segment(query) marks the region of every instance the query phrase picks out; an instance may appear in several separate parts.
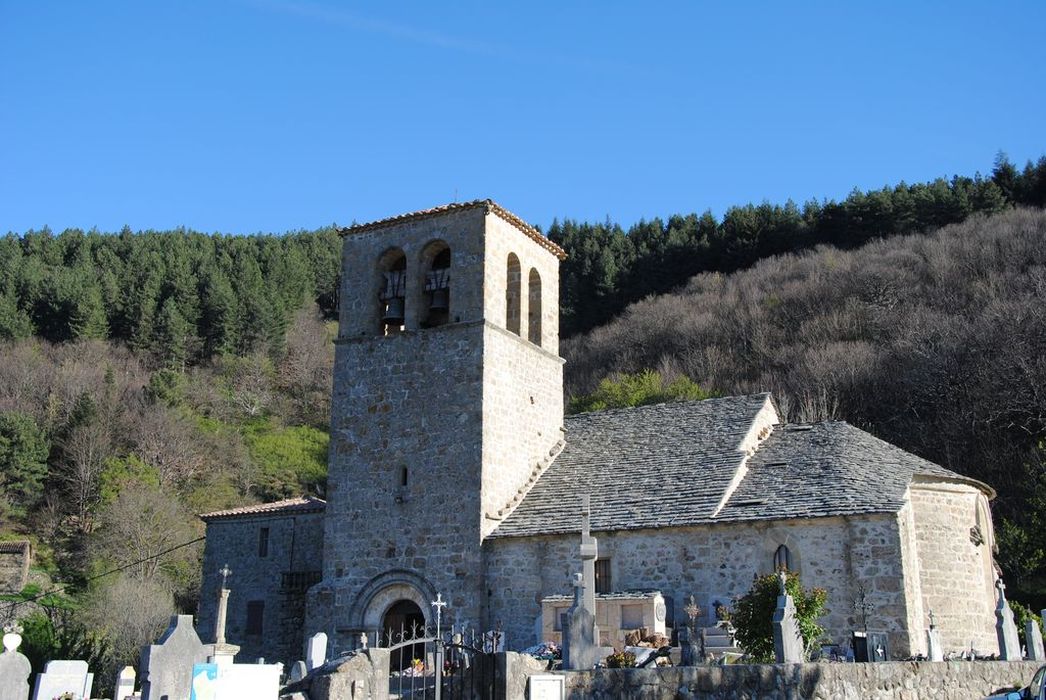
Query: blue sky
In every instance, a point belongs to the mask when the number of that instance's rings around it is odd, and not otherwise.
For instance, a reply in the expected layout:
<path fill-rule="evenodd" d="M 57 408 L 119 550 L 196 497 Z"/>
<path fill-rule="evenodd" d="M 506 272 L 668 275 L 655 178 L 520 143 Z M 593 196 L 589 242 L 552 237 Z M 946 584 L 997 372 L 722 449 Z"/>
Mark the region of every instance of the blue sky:
<path fill-rule="evenodd" d="M 0 0 L 0 232 L 36 228 L 163 229 L 178 226 L 234 233 L 273 232 L 368 220 L 452 201 L 491 197 L 529 221 L 546 227 L 555 217 L 632 223 L 643 218 L 710 209 L 718 215 L 730 204 L 844 196 L 851 190 L 989 170 L 998 149 L 1020 164 L 1046 154 L 1046 67 L 1043 52 L 1045 2 L 679 3 L 556 2 L 352 3 L 329 0 L 218 0 L 174 2 L 31 2 Z"/>

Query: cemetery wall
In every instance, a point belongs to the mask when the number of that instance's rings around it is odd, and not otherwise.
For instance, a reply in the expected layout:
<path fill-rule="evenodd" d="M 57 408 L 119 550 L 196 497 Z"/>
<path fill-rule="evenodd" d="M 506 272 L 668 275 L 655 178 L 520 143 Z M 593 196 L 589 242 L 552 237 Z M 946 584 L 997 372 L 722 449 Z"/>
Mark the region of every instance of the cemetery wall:
<path fill-rule="evenodd" d="M 218 591 L 221 585 L 220 569 L 227 564 L 232 573 L 226 584 L 231 591 L 227 611 L 226 637 L 229 643 L 242 646 L 236 660 L 242 662 L 264 657 L 271 662 L 280 661 L 289 664 L 301 657 L 303 646 L 302 622 L 307 588 L 319 580 L 323 537 L 323 512 L 300 514 L 250 514 L 212 520 L 207 525 L 198 625 L 201 640 L 213 643 Z M 248 628 L 248 607 L 258 610 L 260 605 L 261 633 Z M 262 528 L 267 529 L 266 543 L 262 545 Z"/>
<path fill-rule="evenodd" d="M 747 697 L 765 700 L 788 700 L 799 697 L 815 700 L 913 700 L 930 697 L 941 700 L 966 700 L 983 697 L 1001 689 L 1027 685 L 1039 664 L 1034 662 L 887 662 L 854 664 L 731 665 L 726 666 L 672 667 L 656 669 L 602 669 L 591 671 L 565 672 L 566 698 L 602 700 L 701 698 L 705 700 L 730 700 Z"/>
<path fill-rule="evenodd" d="M 995 631 L 995 578 L 992 557 L 994 535 L 985 496 L 975 487 L 962 484 L 938 482 L 913 483 L 910 489 L 923 609 L 934 612 L 945 652 L 968 649 L 971 643 L 981 653 L 998 653 L 998 642 Z"/>
<path fill-rule="evenodd" d="M 843 643 L 860 624 L 851 603 L 858 595 L 857 584 L 863 585 L 869 607 L 868 630 L 888 633 L 891 657 L 906 657 L 911 646 L 904 589 L 899 525 L 897 515 L 870 515 L 779 521 L 751 522 L 660 529 L 593 533 L 598 539 L 599 557 L 609 559 L 612 590 L 659 590 L 667 598 L 669 626 L 683 620 L 682 608 L 691 593 L 705 614 L 698 624 L 715 624 L 711 609 L 716 599 L 729 605 L 732 598 L 748 591 L 754 576 L 772 572 L 774 552 L 781 543 L 793 550 L 793 561 L 806 587 L 822 587 L 828 591 L 827 614 L 821 619 L 833 643 Z M 506 626 L 508 648 L 521 649 L 535 643 L 541 610 L 540 600 L 550 594 L 570 594 L 570 576 L 579 569 L 577 535 L 488 539 L 488 582 L 493 616 Z"/>

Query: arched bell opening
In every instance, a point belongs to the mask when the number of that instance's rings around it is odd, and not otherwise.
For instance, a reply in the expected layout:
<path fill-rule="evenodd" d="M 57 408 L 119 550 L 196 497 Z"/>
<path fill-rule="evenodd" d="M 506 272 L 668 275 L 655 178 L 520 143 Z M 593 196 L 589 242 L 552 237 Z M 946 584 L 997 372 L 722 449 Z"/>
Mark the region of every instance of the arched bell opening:
<path fill-rule="evenodd" d="M 407 263 L 405 253 L 400 248 L 393 248 L 385 252 L 379 260 L 379 269 L 382 274 L 382 285 L 378 295 L 379 301 L 380 333 L 385 336 L 403 331 L 406 317 L 406 273 Z"/>
<path fill-rule="evenodd" d="M 510 253 L 507 260 L 506 289 L 506 329 L 518 336 L 521 331 L 521 265 L 519 259 L 514 253 Z"/>
<path fill-rule="evenodd" d="M 528 340 L 536 345 L 540 346 L 542 342 L 542 292 L 541 279 L 537 270 L 533 268 L 529 272 L 528 289 Z"/>
<path fill-rule="evenodd" d="M 435 241 L 426 246 L 422 254 L 423 278 L 423 314 L 421 324 L 423 328 L 431 328 L 443 325 L 450 321 L 450 269 L 452 260 L 450 247 L 444 241 Z"/>
<path fill-rule="evenodd" d="M 403 642 L 426 637 L 424 616 L 420 608 L 413 600 L 401 599 L 392 604 L 385 613 L 382 620 L 382 646 L 393 647 Z M 424 643 L 420 644 L 409 644 L 392 650 L 390 661 L 391 670 L 402 671 L 410 667 L 414 659 L 424 659 L 425 653 Z"/>

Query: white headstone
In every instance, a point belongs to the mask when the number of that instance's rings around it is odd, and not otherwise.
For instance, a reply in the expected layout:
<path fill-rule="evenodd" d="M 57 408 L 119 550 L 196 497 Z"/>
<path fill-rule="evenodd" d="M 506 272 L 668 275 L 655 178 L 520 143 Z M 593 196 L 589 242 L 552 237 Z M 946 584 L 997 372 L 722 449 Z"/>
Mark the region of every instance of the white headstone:
<path fill-rule="evenodd" d="M 124 700 L 134 694 L 134 689 L 136 674 L 134 668 L 130 666 L 126 666 L 118 673 L 114 687 L 114 700 Z"/>
<path fill-rule="evenodd" d="M 529 676 L 529 689 L 528 696 L 529 700 L 563 700 L 565 688 L 565 676 L 549 675 L 540 674 Z"/>
<path fill-rule="evenodd" d="M 328 638 L 325 632 L 320 632 L 315 634 L 307 640 L 306 649 L 306 656 L 305 663 L 308 671 L 311 671 L 323 665 L 326 661 L 327 655 Z"/>
<path fill-rule="evenodd" d="M 72 700 L 88 700 L 91 696 L 91 691 L 93 683 L 93 675 L 89 671 L 87 662 L 78 660 L 54 660 L 47 663 L 43 672 L 37 676 L 34 688 L 33 700 L 51 700 L 56 697 L 66 694 L 71 695 Z"/>
<path fill-rule="evenodd" d="M 281 664 L 232 664 L 223 666 L 213 663 L 196 663 L 191 670 L 191 693 L 188 700 L 277 700 L 279 693 L 279 680 L 282 669 Z"/>
<path fill-rule="evenodd" d="M 32 671 L 30 663 L 26 657 L 17 651 L 22 639 L 20 634 L 16 631 L 5 633 L 3 639 L 4 652 L 0 654 L 0 700 L 27 700 L 29 693 L 29 686 L 28 679 Z"/>
<path fill-rule="evenodd" d="M 940 662 L 944 660 L 943 647 L 940 632 L 936 627 L 932 626 L 927 630 L 928 646 L 928 657 L 931 662 Z"/>

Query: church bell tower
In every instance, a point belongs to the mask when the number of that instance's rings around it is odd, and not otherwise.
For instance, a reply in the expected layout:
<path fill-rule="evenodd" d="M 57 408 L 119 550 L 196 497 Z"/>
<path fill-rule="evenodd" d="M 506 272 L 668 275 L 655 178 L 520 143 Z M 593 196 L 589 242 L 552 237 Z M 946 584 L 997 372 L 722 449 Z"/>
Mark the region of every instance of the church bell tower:
<path fill-rule="evenodd" d="M 306 631 L 325 630 L 339 648 L 351 648 L 361 632 L 373 641 L 392 620 L 430 618 L 437 593 L 450 604 L 444 615 L 483 629 L 494 624 L 488 617 L 482 541 L 516 505 L 536 475 L 563 445 L 562 359 L 558 355 L 558 263 L 566 254 L 536 230 L 488 199 L 404 215 L 344 229 L 339 336 L 336 343 L 322 582 L 310 591 Z"/>

